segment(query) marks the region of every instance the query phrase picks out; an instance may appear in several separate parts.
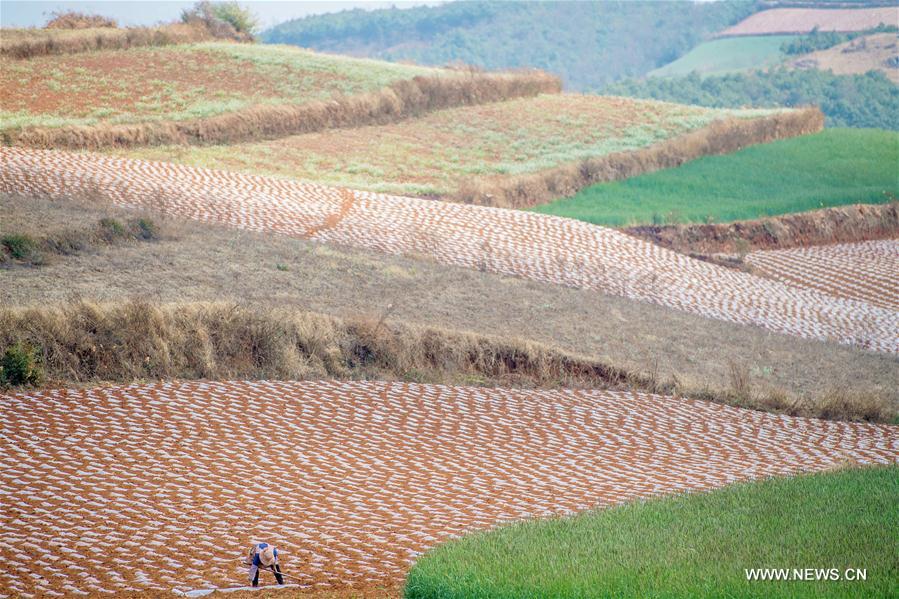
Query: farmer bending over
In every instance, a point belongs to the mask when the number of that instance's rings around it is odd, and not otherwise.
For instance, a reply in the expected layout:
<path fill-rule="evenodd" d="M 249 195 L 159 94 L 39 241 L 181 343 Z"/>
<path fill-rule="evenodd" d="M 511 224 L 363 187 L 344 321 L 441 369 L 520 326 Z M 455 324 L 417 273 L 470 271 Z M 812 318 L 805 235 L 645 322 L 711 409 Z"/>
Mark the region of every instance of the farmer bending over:
<path fill-rule="evenodd" d="M 266 543 L 259 543 L 250 548 L 246 559 L 246 563 L 249 567 L 249 579 L 253 587 L 258 587 L 259 571 L 262 568 L 271 569 L 279 585 L 284 585 L 283 577 L 278 562 L 278 550 L 271 545 Z"/>

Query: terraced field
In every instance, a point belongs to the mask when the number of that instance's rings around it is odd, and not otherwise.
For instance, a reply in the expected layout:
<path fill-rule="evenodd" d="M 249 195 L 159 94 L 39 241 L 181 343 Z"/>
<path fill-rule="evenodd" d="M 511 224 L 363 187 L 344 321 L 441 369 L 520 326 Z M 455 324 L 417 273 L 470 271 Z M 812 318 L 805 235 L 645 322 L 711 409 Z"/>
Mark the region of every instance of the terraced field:
<path fill-rule="evenodd" d="M 757 271 L 767 276 L 801 288 L 818 290 L 837 297 L 862 301 L 894 311 L 899 311 L 899 240 L 878 240 L 865 242 L 804 247 L 779 250 L 756 251 L 747 255 L 745 261 Z"/>
<path fill-rule="evenodd" d="M 325 131 L 260 142 L 235 145 L 197 146 L 163 146 L 140 148 L 123 153 L 128 157 L 172 161 L 190 165 L 289 177 L 371 191 L 421 196 L 452 196 L 476 180 L 489 181 L 493 179 L 535 173 L 558 166 L 644 148 L 728 118 L 748 119 L 769 115 L 777 111 L 711 109 L 662 102 L 575 94 L 546 94 L 538 97 L 439 111 L 420 118 L 388 125 Z"/>
<path fill-rule="evenodd" d="M 138 123 L 157 120 L 182 120 L 217 115 L 259 104 L 299 104 L 330 99 L 338 94 L 352 95 L 377 90 L 395 81 L 440 73 L 438 69 L 327 55 L 289 47 L 216 42 L 103 51 L 72 55 L 39 57 L 24 61 L 4 59 L 0 63 L 0 100 L 3 129 L 30 126 L 57 126 Z"/>
<path fill-rule="evenodd" d="M 882 425 L 841 423 L 786 417 L 655 395 L 601 391 L 519 391 L 376 382 L 262 382 L 171 383 L 78 390 L 49 390 L 0 396 L 7 413 L 0 423 L 0 462 L 4 483 L 4 538 L 0 587 L 19 596 L 59 596 L 135 589 L 164 590 L 240 585 L 246 573 L 239 560 L 247 544 L 265 539 L 281 547 L 285 571 L 304 587 L 327 588 L 399 583 L 415 555 L 448 537 L 513 519 L 560 514 L 666 493 L 706 489 L 748 479 L 830 469 L 843 463 L 894 463 L 899 461 L 899 427 Z M 98 567 L 97 543 L 116 545 L 115 568 Z"/>
<path fill-rule="evenodd" d="M 827 340 L 890 353 L 899 353 L 899 312 L 786 284 L 701 262 L 607 228 L 541 214 L 381 195 L 265 177 L 97 155 L 5 148 L 0 151 L 4 167 L 0 173 L 0 190 L 12 193 L 44 193 L 56 196 L 88 194 L 120 205 L 141 207 L 196 220 L 365 248 L 392 254 L 415 253 L 435 257 L 439 262 L 592 290 L 655 303 L 712 318 L 757 326 L 810 339 Z"/>
<path fill-rule="evenodd" d="M 881 24 L 895 25 L 899 16 L 899 6 L 850 9 L 779 8 L 762 11 L 753 14 L 737 24 L 722 31 L 718 37 L 753 35 L 794 34 L 810 33 L 814 27 L 821 31 L 834 31 L 843 32 L 860 31 L 876 27 Z"/>

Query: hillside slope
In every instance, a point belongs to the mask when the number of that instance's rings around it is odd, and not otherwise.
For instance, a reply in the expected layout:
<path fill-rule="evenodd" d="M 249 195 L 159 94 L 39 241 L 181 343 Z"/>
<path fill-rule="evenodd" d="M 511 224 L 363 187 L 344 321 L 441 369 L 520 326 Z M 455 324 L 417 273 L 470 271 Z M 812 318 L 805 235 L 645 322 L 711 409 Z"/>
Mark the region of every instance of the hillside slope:
<path fill-rule="evenodd" d="M 366 11 L 358 10 L 304 18 L 281 24 L 262 34 L 265 42 L 291 44 L 326 51 L 394 60 L 411 60 L 420 64 L 439 65 L 459 61 L 485 68 L 536 67 L 562 76 L 567 89 L 578 91 L 591 90 L 624 77 L 638 76 L 672 61 L 712 34 L 738 21 L 756 9 L 754 3 L 734 1 L 687 3 L 633 2 L 593 3 L 485 2 L 452 2 L 433 7 Z"/>
<path fill-rule="evenodd" d="M 814 291 L 793 289 L 783 284 L 689 258 L 610 229 L 536 213 L 387 196 L 280 179 L 96 155 L 0 148 L 8 167 L 0 173 L 0 189 L 9 193 L 29 191 L 54 195 L 93 192 L 110 201 L 224 225 L 366 248 L 390 254 L 425 254 L 445 263 L 608 293 L 736 323 L 758 326 L 808 339 L 830 341 L 893 354 L 899 353 L 899 313 L 862 303 L 840 300 Z"/>
<path fill-rule="evenodd" d="M 541 212 L 608 225 L 714 222 L 718 223 L 807 211 L 820 208 L 858 203 L 873 204 L 888 202 L 899 196 L 899 179 L 895 170 L 899 161 L 899 132 L 839 128 L 825 130 L 819 133 L 748 147 L 729 155 L 703 157 L 679 167 L 586 188 L 576 195 L 536 208 Z"/>
<path fill-rule="evenodd" d="M 354 126 L 393 121 L 435 109 L 559 91 L 559 79 L 537 71 L 489 73 L 432 68 L 317 53 L 288 46 L 211 42 L 207 43 L 102 51 L 18 60 L 0 58 L 0 138 L 7 144 L 76 149 L 168 143 L 209 143 L 262 138 L 313 131 L 336 126 Z"/>
<path fill-rule="evenodd" d="M 812 69 L 829 70 L 838 75 L 859 74 L 874 70 L 882 71 L 895 84 L 899 84 L 899 63 L 896 59 L 899 54 L 899 36 L 895 33 L 880 33 L 855 39 L 833 47 L 803 55 L 789 62 L 789 66 L 800 69 Z"/>

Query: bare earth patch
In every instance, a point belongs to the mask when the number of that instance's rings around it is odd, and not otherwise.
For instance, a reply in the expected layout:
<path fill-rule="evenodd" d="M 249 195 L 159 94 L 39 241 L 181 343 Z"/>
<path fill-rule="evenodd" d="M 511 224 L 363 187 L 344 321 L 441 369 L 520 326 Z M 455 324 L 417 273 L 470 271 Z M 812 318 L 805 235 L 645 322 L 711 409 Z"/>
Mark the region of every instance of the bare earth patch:
<path fill-rule="evenodd" d="M 817 27 L 820 31 L 834 31 L 843 32 L 860 31 L 878 26 L 882 23 L 888 25 L 895 25 L 899 16 L 899 6 L 846 9 L 779 8 L 758 12 L 748 17 L 739 23 L 719 33 L 718 37 L 744 35 L 787 34 L 807 34 Z"/>
<path fill-rule="evenodd" d="M 882 71 L 893 82 L 899 84 L 899 64 L 891 63 L 899 54 L 899 36 L 895 33 L 883 33 L 863 37 L 823 50 L 804 55 L 790 62 L 790 66 L 801 69 L 811 69 L 830 70 L 839 75 L 861 74 L 873 70 Z"/>

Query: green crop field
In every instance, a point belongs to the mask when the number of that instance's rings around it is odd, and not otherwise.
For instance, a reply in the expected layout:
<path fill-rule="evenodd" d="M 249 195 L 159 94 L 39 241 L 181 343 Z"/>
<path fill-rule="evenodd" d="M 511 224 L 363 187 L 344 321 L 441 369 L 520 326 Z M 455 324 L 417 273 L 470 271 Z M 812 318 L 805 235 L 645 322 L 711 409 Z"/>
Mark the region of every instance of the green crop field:
<path fill-rule="evenodd" d="M 430 196 L 450 195 L 473 180 L 527 174 L 593 157 L 643 148 L 728 117 L 750 118 L 772 114 L 774 110 L 723 110 L 625 98 L 572 94 L 547 94 L 536 97 L 444 110 L 389 125 L 333 130 L 238 145 L 141 147 L 123 153 L 130 157 L 179 162 L 191 165 L 284 176 L 371 191 Z"/>
<path fill-rule="evenodd" d="M 404 594 L 407 599 L 456 599 L 543 597 L 586 599 L 596 597 L 883 597 L 892 596 L 899 584 L 899 466 L 842 471 L 737 485 L 706 493 L 688 494 L 590 512 L 569 518 L 523 522 L 482 533 L 474 533 L 438 547 L 421 557 L 408 576 Z M 745 568 L 834 568 L 842 578 L 847 569 L 866 569 L 866 581 L 747 581 Z"/>
<path fill-rule="evenodd" d="M 204 42 L 206 43 L 96 51 L 58 56 L 42 56 L 23 61 L 0 58 L 0 129 L 131 123 L 165 120 L 181 120 L 212 116 L 259 104 L 297 104 L 377 90 L 397 80 L 445 72 L 437 69 L 321 54 L 288 46 Z"/>
<path fill-rule="evenodd" d="M 730 155 L 703 157 L 677 168 L 663 170 L 622 181 L 595 185 L 581 191 L 575 196 L 537 207 L 538 211 L 610 226 L 688 222 L 723 222 L 764 217 L 854 203 L 882 203 L 899 196 L 899 133 L 874 129 L 828 129 L 816 134 L 749 147 Z"/>
<path fill-rule="evenodd" d="M 753 36 L 717 39 L 699 45 L 680 58 L 648 73 L 647 77 L 671 77 L 685 75 L 695 71 L 702 75 L 718 75 L 745 70 L 766 68 L 779 63 L 785 58 L 779 47 L 785 42 L 791 40 L 796 36 L 782 35 Z"/>

